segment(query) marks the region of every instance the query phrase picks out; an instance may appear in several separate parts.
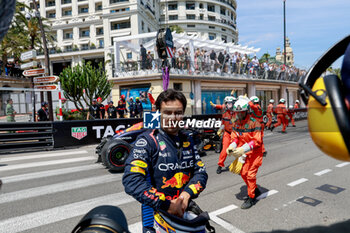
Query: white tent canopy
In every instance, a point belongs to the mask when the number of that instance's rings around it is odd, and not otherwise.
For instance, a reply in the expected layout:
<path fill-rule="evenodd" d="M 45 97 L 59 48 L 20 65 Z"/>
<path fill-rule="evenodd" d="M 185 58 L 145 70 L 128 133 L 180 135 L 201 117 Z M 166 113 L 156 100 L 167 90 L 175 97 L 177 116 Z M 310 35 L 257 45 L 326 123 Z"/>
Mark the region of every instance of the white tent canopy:
<path fill-rule="evenodd" d="M 231 43 L 225 43 L 218 39 L 214 40 L 210 40 L 193 35 L 187 35 L 184 33 L 179 34 L 174 32 L 172 34 L 173 37 L 174 47 L 178 48 L 185 47 L 189 47 L 191 53 L 191 57 L 193 60 L 194 53 L 194 49 L 197 48 L 203 49 L 209 51 L 213 50 L 217 52 L 226 50 L 229 54 L 230 53 L 238 52 L 242 54 L 255 54 L 260 51 L 260 48 L 257 48 L 239 45 Z M 118 71 L 118 65 L 120 62 L 120 46 L 130 50 L 136 53 L 140 53 L 140 44 L 143 44 L 146 50 L 153 52 L 156 56 L 155 48 L 156 40 L 156 36 L 157 32 L 152 32 L 141 34 L 114 38 L 115 66 Z M 145 43 L 140 42 L 142 38 L 143 41 L 145 39 L 149 41 Z"/>

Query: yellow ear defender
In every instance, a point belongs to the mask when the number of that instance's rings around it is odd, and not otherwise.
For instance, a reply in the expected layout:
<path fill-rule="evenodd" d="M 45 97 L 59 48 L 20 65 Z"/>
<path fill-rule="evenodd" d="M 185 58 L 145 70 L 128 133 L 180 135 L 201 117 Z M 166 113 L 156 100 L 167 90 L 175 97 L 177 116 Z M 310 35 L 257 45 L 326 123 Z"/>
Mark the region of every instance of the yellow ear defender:
<path fill-rule="evenodd" d="M 321 76 L 331 64 L 344 54 L 350 43 L 350 36 L 348 36 L 336 44 L 323 55 L 310 69 L 305 77 L 301 80 L 299 84 L 301 88 L 301 96 L 305 104 L 308 105 L 308 119 L 309 131 L 313 141 L 318 147 L 322 151 L 333 158 L 346 161 L 350 161 L 350 112 L 345 102 L 345 88 L 340 78 L 335 75 L 328 75 L 322 78 Z"/>

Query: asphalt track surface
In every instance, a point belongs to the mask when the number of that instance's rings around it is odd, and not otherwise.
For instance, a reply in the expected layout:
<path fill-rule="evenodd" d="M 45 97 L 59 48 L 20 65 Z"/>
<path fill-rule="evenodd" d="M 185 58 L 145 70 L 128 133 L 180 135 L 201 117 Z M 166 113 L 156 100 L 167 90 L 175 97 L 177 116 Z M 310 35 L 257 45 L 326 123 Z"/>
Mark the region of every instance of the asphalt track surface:
<path fill-rule="evenodd" d="M 207 187 L 197 200 L 201 208 L 209 212 L 216 232 L 251 232 L 270 231 L 279 229 L 287 230 L 318 225 L 325 226 L 350 219 L 350 163 L 335 160 L 325 155 L 315 147 L 308 133 L 306 121 L 296 122 L 297 128 L 287 128 L 287 134 L 280 134 L 280 128 L 275 129 L 273 133 L 266 131 L 264 140 L 268 154 L 258 172 L 258 185 L 263 194 L 258 198 L 260 199 L 251 209 L 245 210 L 239 209 L 246 194 L 246 187 L 240 176 L 225 172 L 216 175 L 217 163 L 219 154 L 210 151 L 207 156 L 203 157 L 209 176 Z M 94 146 L 53 151 L 0 155 L 0 177 L 4 183 L 0 193 L 0 233 L 18 232 L 35 233 L 61 233 L 70 232 L 85 213 L 97 206 L 106 204 L 119 206 L 124 212 L 128 220 L 130 231 L 136 233 L 141 232 L 140 204 L 125 193 L 121 182 L 122 174 L 111 174 L 99 164 L 95 164 Z M 228 158 L 225 164 L 232 162 L 232 158 Z"/>

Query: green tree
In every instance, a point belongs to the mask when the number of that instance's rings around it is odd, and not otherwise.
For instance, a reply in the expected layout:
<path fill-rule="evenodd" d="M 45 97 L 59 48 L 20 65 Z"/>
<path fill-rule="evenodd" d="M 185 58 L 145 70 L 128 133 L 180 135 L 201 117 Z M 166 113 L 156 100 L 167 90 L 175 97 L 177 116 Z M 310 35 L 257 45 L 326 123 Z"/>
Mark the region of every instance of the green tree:
<path fill-rule="evenodd" d="M 79 111 L 84 112 L 84 106 L 89 106 L 92 104 L 92 100 L 100 96 L 104 100 L 108 97 L 110 93 L 112 88 L 112 84 L 108 80 L 105 70 L 101 62 L 97 69 L 92 66 L 90 62 L 81 64 L 74 67 L 73 68 L 69 67 L 63 70 L 63 71 L 60 75 L 61 86 L 64 92 L 65 98 L 73 102 L 75 106 Z"/>
<path fill-rule="evenodd" d="M 179 34 L 179 33 L 183 33 L 184 31 L 185 30 L 181 27 L 177 25 L 173 25 L 169 27 L 172 32 L 174 31 Z"/>
<path fill-rule="evenodd" d="M 263 54 L 259 60 L 260 63 L 265 63 L 263 62 L 268 61 L 271 56 L 268 52 L 267 52 Z"/>

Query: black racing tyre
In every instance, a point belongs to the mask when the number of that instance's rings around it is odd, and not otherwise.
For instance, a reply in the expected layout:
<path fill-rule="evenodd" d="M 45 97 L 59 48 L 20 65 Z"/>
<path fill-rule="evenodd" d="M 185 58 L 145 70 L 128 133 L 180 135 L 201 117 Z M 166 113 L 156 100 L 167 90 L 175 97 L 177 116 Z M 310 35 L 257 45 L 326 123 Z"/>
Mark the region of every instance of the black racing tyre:
<path fill-rule="evenodd" d="M 131 148 L 132 148 L 130 144 L 123 140 L 119 139 L 115 139 L 110 141 L 107 146 L 105 156 L 101 156 L 104 157 L 106 166 L 110 171 L 114 171 L 118 172 L 123 170 L 125 166 L 125 162 L 130 153 Z"/>
<path fill-rule="evenodd" d="M 214 147 L 215 153 L 220 153 L 222 149 L 222 145 L 221 141 L 217 141 L 213 144 L 216 145 Z"/>
<path fill-rule="evenodd" d="M 101 157 L 102 164 L 105 166 L 107 166 L 106 161 L 106 156 L 105 156 L 107 152 L 108 147 L 113 140 L 113 138 L 111 137 L 106 137 L 108 138 L 103 138 L 101 141 L 101 142 L 96 149 L 96 153 Z"/>

